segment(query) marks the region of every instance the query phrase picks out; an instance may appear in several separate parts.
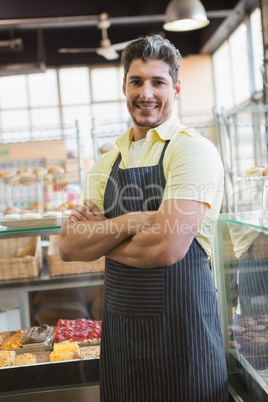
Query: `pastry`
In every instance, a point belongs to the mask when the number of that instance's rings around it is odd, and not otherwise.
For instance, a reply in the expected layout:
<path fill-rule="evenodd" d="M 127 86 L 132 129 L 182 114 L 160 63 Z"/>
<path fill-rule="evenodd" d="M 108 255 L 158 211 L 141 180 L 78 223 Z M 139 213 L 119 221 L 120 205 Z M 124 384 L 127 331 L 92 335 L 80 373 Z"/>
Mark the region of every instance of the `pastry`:
<path fill-rule="evenodd" d="M 7 220 L 19 220 L 20 218 L 20 214 L 8 214 L 4 216 L 4 219 Z"/>
<path fill-rule="evenodd" d="M 24 213 L 23 212 L 20 216 L 21 221 L 22 220 L 37 219 L 41 219 L 42 217 L 42 215 L 38 213 L 32 212 L 26 213 L 28 212 Z"/>
<path fill-rule="evenodd" d="M 13 176 L 11 175 L 13 175 L 11 171 L 3 171 L 5 172 L 0 172 L 0 178 L 9 178 Z"/>
<path fill-rule="evenodd" d="M 264 166 L 254 166 L 245 170 L 245 177 L 261 177 L 263 176 Z"/>
<path fill-rule="evenodd" d="M 34 169 L 33 172 L 35 175 L 40 176 L 44 176 L 48 173 L 48 169 L 45 167 L 38 167 Z"/>
<path fill-rule="evenodd" d="M 17 257 L 19 258 L 23 258 L 27 256 L 34 256 L 35 252 L 35 246 L 31 244 L 26 245 L 22 250 L 19 250 Z"/>
<path fill-rule="evenodd" d="M 49 326 L 45 324 L 40 326 L 39 327 L 35 326 L 28 329 L 21 343 L 23 345 L 33 344 L 40 343 L 45 343 L 47 340 L 51 333 L 52 327 Z"/>
<path fill-rule="evenodd" d="M 51 362 L 56 361 L 66 360 L 70 360 L 78 358 L 79 351 L 79 347 L 77 342 L 61 342 L 63 343 L 54 344 L 53 351 L 49 354 L 50 360 Z"/>
<path fill-rule="evenodd" d="M 42 214 L 42 218 L 57 218 L 62 217 L 62 213 L 59 211 L 48 211 Z"/>
<path fill-rule="evenodd" d="M 54 330 L 54 342 L 56 343 L 66 341 L 76 341 L 83 344 L 95 344 L 100 343 L 101 337 L 101 327 L 102 321 L 95 321 L 87 319 L 77 319 L 75 320 L 59 320 Z"/>
<path fill-rule="evenodd" d="M 68 201 L 62 204 L 57 208 L 59 211 L 70 210 L 74 208 L 74 202 L 72 200 L 68 200 Z"/>
<path fill-rule="evenodd" d="M 23 339 L 26 332 L 26 330 L 17 330 L 6 338 L 5 339 L 3 342 L 2 346 L 2 350 L 5 350 L 16 349 L 20 348 L 22 339 Z"/>
<path fill-rule="evenodd" d="M 242 335 L 241 336 L 246 333 L 246 328 L 241 326 L 234 326 L 232 327 L 233 333 L 234 333 L 238 335 Z"/>
<path fill-rule="evenodd" d="M 266 176 L 264 177 L 268 176 L 268 166 L 265 166 L 263 170 L 263 176 Z"/>
<path fill-rule="evenodd" d="M 65 173 L 65 171 L 63 167 L 58 165 L 54 165 L 56 166 L 51 166 L 48 170 L 49 175 L 50 173 L 53 174 L 61 174 Z"/>
<path fill-rule="evenodd" d="M 0 351 L 0 367 L 7 367 L 12 366 L 16 356 L 15 351 Z"/>
<path fill-rule="evenodd" d="M 35 183 L 36 177 L 36 176 L 30 173 L 23 173 L 25 174 L 21 174 L 20 177 L 19 182 L 20 180 L 20 184 L 25 185 L 31 185 Z"/>
<path fill-rule="evenodd" d="M 4 340 L 4 336 L 1 332 L 0 334 L 0 350 L 1 348 Z"/>
<path fill-rule="evenodd" d="M 100 357 L 100 347 L 98 346 L 89 346 L 82 349 L 81 349 L 80 353 L 80 357 L 83 358 L 93 358 Z"/>
<path fill-rule="evenodd" d="M 20 184 L 20 175 L 15 175 L 13 176 L 8 180 L 7 185 L 10 186 L 16 186 Z"/>
<path fill-rule="evenodd" d="M 25 354 L 21 354 L 17 355 L 13 363 L 14 367 L 16 365 L 24 365 L 33 364 L 37 363 L 36 356 L 32 354 L 28 353 L 23 353 Z"/>
<path fill-rule="evenodd" d="M 70 216 L 72 211 L 71 208 L 70 210 L 66 210 L 62 211 L 62 216 Z"/>
<path fill-rule="evenodd" d="M 19 213 L 19 209 L 16 207 L 10 207 L 6 209 L 4 213 L 4 215 L 13 214 L 17 214 Z"/>
<path fill-rule="evenodd" d="M 29 173 L 29 169 L 27 168 L 22 168 L 18 170 L 17 170 L 16 174 L 19 175 L 27 173 Z"/>

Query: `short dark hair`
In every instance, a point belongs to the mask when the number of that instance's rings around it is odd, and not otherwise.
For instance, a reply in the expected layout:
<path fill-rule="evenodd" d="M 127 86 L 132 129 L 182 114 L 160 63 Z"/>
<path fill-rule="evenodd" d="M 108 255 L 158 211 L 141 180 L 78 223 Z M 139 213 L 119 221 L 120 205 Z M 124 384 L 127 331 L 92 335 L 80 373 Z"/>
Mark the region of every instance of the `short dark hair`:
<path fill-rule="evenodd" d="M 180 67 L 182 58 L 180 53 L 170 41 L 158 34 L 150 36 L 140 37 L 130 42 L 125 48 L 122 53 L 121 59 L 121 63 L 124 68 L 124 73 L 125 79 L 129 70 L 131 62 L 136 59 L 140 59 L 144 61 L 155 60 L 161 60 L 169 65 L 169 72 L 172 78 L 173 83 L 175 87 L 178 80 Z"/>

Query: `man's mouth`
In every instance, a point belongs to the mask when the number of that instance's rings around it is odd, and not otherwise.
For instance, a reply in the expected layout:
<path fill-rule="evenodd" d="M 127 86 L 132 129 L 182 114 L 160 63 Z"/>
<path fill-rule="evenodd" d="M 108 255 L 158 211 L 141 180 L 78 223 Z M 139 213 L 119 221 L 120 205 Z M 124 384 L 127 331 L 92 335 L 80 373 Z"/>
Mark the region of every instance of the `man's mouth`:
<path fill-rule="evenodd" d="M 136 105 L 139 109 L 146 110 L 153 110 L 157 108 L 159 106 L 156 104 L 146 104 L 136 103 Z"/>

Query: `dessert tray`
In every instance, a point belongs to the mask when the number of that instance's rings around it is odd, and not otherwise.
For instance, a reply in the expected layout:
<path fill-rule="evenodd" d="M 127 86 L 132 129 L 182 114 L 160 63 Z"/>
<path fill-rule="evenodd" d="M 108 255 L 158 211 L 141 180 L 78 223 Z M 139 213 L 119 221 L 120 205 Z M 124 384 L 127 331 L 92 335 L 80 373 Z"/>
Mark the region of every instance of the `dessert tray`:
<path fill-rule="evenodd" d="M 37 219 L 24 219 L 6 220 L 4 219 L 0 220 L 0 225 L 7 228 L 9 230 L 20 230 L 24 229 L 41 228 L 48 227 L 61 226 L 65 221 L 68 217 L 67 216 L 64 216 L 60 217 L 45 218 Z"/>

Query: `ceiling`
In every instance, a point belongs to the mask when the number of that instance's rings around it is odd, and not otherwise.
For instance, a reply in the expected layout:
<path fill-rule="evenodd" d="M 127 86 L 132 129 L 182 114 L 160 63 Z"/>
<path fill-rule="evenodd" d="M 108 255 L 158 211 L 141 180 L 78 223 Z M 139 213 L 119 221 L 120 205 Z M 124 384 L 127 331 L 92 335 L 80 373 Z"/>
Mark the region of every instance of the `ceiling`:
<path fill-rule="evenodd" d="M 191 54 L 212 53 L 243 19 L 246 14 L 257 6 L 258 0 L 201 0 L 207 12 L 210 23 L 207 27 L 192 32 L 168 32 L 163 30 L 164 14 L 170 0 L 100 0 L 96 1 L 84 0 L 23 0 L 0 0 L 0 42 L 14 38 L 22 38 L 23 48 L 21 52 L 7 51 L 0 48 L 0 71 L 7 65 L 13 66 L 15 72 L 18 65 L 22 66 L 28 63 L 44 62 L 47 67 L 86 65 L 97 65 L 114 63 L 95 53 L 60 54 L 58 48 L 91 47 L 98 47 L 101 39 L 101 31 L 97 28 L 98 16 L 103 12 L 108 13 L 111 23 L 108 31 L 108 35 L 112 43 L 124 42 L 148 34 L 159 33 L 163 35 L 178 47 L 183 57 Z M 85 16 L 78 22 L 74 20 L 79 16 Z"/>

